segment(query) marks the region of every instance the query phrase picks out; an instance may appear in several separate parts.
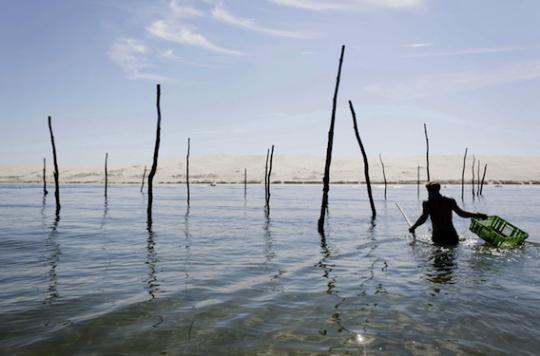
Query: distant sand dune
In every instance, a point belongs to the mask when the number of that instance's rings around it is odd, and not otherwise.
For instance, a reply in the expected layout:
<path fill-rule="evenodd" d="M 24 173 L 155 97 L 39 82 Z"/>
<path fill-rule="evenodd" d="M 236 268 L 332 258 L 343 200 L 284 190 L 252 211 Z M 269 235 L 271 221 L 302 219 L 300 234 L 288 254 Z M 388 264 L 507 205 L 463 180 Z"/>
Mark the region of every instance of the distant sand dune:
<path fill-rule="evenodd" d="M 190 182 L 195 183 L 242 183 L 244 178 L 244 168 L 248 169 L 248 180 L 250 184 L 264 182 L 265 156 L 259 155 L 234 156 L 230 155 L 207 155 L 190 157 Z M 513 184 L 540 184 L 540 157 L 480 156 L 482 174 L 484 162 L 488 164 L 486 181 L 490 183 Z M 295 155 L 281 155 L 275 154 L 274 159 L 272 181 L 279 183 L 321 183 L 324 167 L 324 158 L 320 157 Z M 421 166 L 421 180 L 425 180 L 425 156 L 408 156 L 406 157 L 385 157 L 384 161 L 388 183 L 417 183 L 417 166 Z M 431 177 L 445 183 L 461 183 L 462 156 L 452 155 L 437 155 L 430 158 Z M 362 157 L 335 157 L 332 162 L 331 179 L 332 183 L 355 183 L 364 182 Z M 61 183 L 103 183 L 103 167 L 64 167 L 60 166 Z M 185 183 L 185 162 L 183 157 L 176 160 L 169 159 L 160 161 L 155 180 L 160 183 Z M 41 171 L 33 167 L 6 167 L 0 167 L 0 183 L 41 183 Z M 140 183 L 143 172 L 144 164 L 136 164 L 117 166 L 109 163 L 109 183 Z M 374 184 L 383 182 L 381 167 L 377 157 L 370 157 L 370 174 Z M 472 159 L 468 159 L 466 171 L 466 182 L 470 184 Z M 52 168 L 48 167 L 48 182 L 52 183 Z"/>

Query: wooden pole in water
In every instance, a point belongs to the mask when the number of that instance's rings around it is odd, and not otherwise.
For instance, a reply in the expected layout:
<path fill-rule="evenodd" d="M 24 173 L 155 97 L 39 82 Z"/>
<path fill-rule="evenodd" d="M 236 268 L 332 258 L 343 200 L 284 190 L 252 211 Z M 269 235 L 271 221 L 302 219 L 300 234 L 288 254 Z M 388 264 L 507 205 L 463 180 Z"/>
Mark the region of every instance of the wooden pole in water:
<path fill-rule="evenodd" d="M 425 123 L 424 124 L 424 128 L 426 143 L 426 163 L 427 179 L 428 183 L 430 180 L 430 175 L 429 156 L 429 140 L 427 131 L 427 127 Z"/>
<path fill-rule="evenodd" d="M 369 167 L 367 155 L 360 137 L 357 124 L 356 116 L 352 102 L 349 99 L 349 105 L 352 115 L 354 132 L 362 154 L 364 163 L 364 170 L 366 183 L 370 205 L 372 212 L 372 219 L 376 219 L 376 211 L 373 199 L 371 186 L 369 174 Z"/>
<path fill-rule="evenodd" d="M 271 150 L 269 165 L 268 173 L 268 177 L 267 182 L 268 182 L 267 191 L 267 203 L 266 201 L 267 211 L 266 209 L 268 216 L 270 212 L 270 199 L 271 195 L 270 191 L 271 185 L 271 178 L 273 162 L 274 146 L 275 145 L 272 145 Z"/>
<path fill-rule="evenodd" d="M 145 165 L 143 173 L 141 185 L 140 192 L 142 193 L 143 191 L 145 179 L 146 178 L 147 166 Z"/>
<path fill-rule="evenodd" d="M 48 193 L 46 179 L 46 158 L 43 158 L 43 193 L 45 197 Z"/>
<path fill-rule="evenodd" d="M 268 194 L 268 168 L 270 153 L 270 149 L 267 149 L 266 161 L 265 168 L 265 181 L 264 179 L 265 185 L 265 208 L 267 208 Z"/>
<path fill-rule="evenodd" d="M 383 176 L 384 182 L 384 197 L 386 201 L 387 199 L 387 181 L 385 173 L 385 168 L 384 164 L 382 160 L 381 154 L 379 154 L 379 159 L 381 164 Z"/>
<path fill-rule="evenodd" d="M 244 196 L 248 195 L 247 194 L 247 170 L 245 167 L 244 172 Z"/>
<path fill-rule="evenodd" d="M 108 192 L 108 166 L 107 168 L 108 162 L 108 154 L 107 152 L 105 157 L 104 174 L 104 194 L 105 198 L 107 198 Z"/>
<path fill-rule="evenodd" d="M 480 194 L 480 164 L 481 166 L 480 160 L 478 160 L 477 165 L 477 174 L 476 179 L 477 177 L 476 192 L 476 196 L 479 196 Z"/>
<path fill-rule="evenodd" d="M 152 215 L 153 193 L 153 180 L 157 170 L 159 150 L 160 144 L 161 122 L 160 95 L 161 96 L 160 84 L 157 84 L 156 106 L 157 110 L 157 123 L 155 144 L 153 157 L 153 161 L 148 177 L 148 199 L 147 212 L 148 224 L 150 225 L 152 221 Z"/>
<path fill-rule="evenodd" d="M 475 155 L 473 155 L 472 172 L 472 195 L 474 201 L 475 193 L 475 166 L 476 160 Z"/>
<path fill-rule="evenodd" d="M 418 166 L 417 167 L 417 198 L 419 198 L 420 194 L 420 168 L 422 167 Z"/>
<path fill-rule="evenodd" d="M 487 164 L 485 164 L 484 167 L 483 175 L 482 177 L 480 189 L 480 194 L 482 197 L 483 193 L 483 190 L 484 182 L 486 174 L 487 168 Z"/>
<path fill-rule="evenodd" d="M 60 201 L 59 178 L 59 173 L 57 161 L 57 157 L 55 143 L 54 138 L 51 121 L 51 116 L 48 116 L 48 124 L 50 135 L 51 142 L 52 146 L 53 156 L 54 169 L 53 173 L 55 184 L 55 194 L 56 210 L 56 214 L 58 215 L 60 211 L 61 207 Z"/>
<path fill-rule="evenodd" d="M 464 199 L 464 184 L 465 176 L 466 160 L 467 156 L 468 148 L 466 148 L 463 160 L 462 177 L 462 181 L 461 185 L 462 187 L 461 192 L 461 196 L 462 202 Z"/>
<path fill-rule="evenodd" d="M 330 170 L 332 154 L 334 131 L 336 112 L 337 101 L 340 79 L 343 60 L 345 48 L 344 44 L 341 49 L 341 53 L 339 61 L 338 71 L 334 93 L 330 127 L 328 134 L 328 140 L 324 174 L 323 181 L 323 194 L 321 206 L 320 216 L 318 222 L 318 229 L 319 233 L 324 233 L 324 228 L 325 216 L 328 205 L 328 196 L 330 181 Z"/>
<path fill-rule="evenodd" d="M 188 143 L 186 159 L 186 176 L 187 196 L 187 204 L 189 207 L 190 203 L 190 193 L 189 174 L 189 168 L 190 148 L 190 139 L 188 136 Z"/>

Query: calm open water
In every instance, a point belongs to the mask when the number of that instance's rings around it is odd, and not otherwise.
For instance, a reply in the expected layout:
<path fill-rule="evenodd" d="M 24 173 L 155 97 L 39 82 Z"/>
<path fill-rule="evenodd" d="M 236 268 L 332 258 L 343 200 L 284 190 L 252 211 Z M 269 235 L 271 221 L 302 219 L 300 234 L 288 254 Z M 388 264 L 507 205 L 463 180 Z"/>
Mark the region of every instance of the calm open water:
<path fill-rule="evenodd" d="M 391 186 L 385 203 L 381 187 L 374 187 L 378 217 L 372 226 L 364 186 L 331 186 L 326 242 L 316 231 L 322 186 L 300 185 L 273 185 L 271 218 L 267 220 L 263 212 L 264 194 L 261 186 L 249 186 L 245 200 L 242 186 L 191 186 L 191 209 L 186 209 L 184 185 L 160 185 L 156 191 L 152 231 L 147 231 L 145 206 L 146 198 L 135 185 L 112 186 L 105 206 L 102 186 L 76 185 L 62 187 L 62 209 L 59 221 L 55 222 L 53 191 L 43 203 L 40 186 L 0 185 L 0 354 L 271 354 L 302 353 L 321 354 L 443 354 L 456 353 L 537 355 L 540 349 L 540 247 L 530 244 L 509 251 L 490 248 L 468 230 L 468 221 L 456 218 L 456 229 L 465 239 L 458 248 L 446 249 L 419 242 L 411 246 L 406 224 L 393 202 L 398 200 L 413 221 L 419 215 L 421 203 L 417 198 L 415 186 Z M 529 241 L 540 243 L 540 187 L 531 186 L 486 188 L 485 198 L 473 203 L 468 188 L 464 208 L 501 215 L 531 234 Z M 445 194 L 460 197 L 460 186 L 442 188 Z M 430 240 L 427 225 L 418 230 L 420 238 Z"/>

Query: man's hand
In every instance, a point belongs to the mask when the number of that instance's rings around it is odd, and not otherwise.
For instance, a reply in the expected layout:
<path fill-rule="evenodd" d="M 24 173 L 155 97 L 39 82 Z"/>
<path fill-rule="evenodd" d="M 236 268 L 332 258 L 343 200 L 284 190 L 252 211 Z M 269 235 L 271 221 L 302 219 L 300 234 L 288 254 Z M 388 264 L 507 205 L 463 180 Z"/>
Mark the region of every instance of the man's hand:
<path fill-rule="evenodd" d="M 488 218 L 488 215 L 482 213 L 478 213 L 477 215 L 477 219 L 478 218 L 482 220 L 484 220 Z"/>
<path fill-rule="evenodd" d="M 413 234 L 415 233 L 415 227 L 410 227 L 409 230 L 410 233 Z"/>

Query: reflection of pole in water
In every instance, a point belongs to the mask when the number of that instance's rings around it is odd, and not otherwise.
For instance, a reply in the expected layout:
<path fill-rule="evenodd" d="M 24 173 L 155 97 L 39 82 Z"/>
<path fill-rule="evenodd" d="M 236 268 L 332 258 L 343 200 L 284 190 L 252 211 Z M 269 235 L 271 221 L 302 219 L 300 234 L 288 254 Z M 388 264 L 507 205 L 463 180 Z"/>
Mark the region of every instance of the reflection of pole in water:
<path fill-rule="evenodd" d="M 265 256 L 265 264 L 267 264 L 271 262 L 271 261 L 275 256 L 275 254 L 273 250 L 273 240 L 271 234 L 270 225 L 271 227 L 271 219 L 268 217 L 266 217 L 264 225 L 264 230 L 265 246 L 264 250 Z"/>
<path fill-rule="evenodd" d="M 47 245 L 51 250 L 51 255 L 48 262 L 49 266 L 48 279 L 49 286 L 48 284 L 47 294 L 44 303 L 49 304 L 53 303 L 55 300 L 59 298 L 57 275 L 56 269 L 59 261 L 59 257 L 61 253 L 60 246 L 56 240 L 57 229 L 60 219 L 59 214 L 56 214 L 53 223 L 51 227 L 51 231 L 47 239 Z"/>
<path fill-rule="evenodd" d="M 108 200 L 106 196 L 105 198 L 104 205 L 104 209 L 100 226 L 100 229 L 103 229 L 105 224 L 106 219 L 108 212 Z"/>
<path fill-rule="evenodd" d="M 184 270 L 185 276 L 185 287 L 187 291 L 188 289 L 190 277 L 191 261 L 191 235 L 189 227 L 190 213 L 190 208 L 191 207 L 187 206 L 185 215 L 184 216 L 184 226 L 185 242 L 184 247 L 186 255 L 185 254 L 184 266 L 185 272 Z"/>
<path fill-rule="evenodd" d="M 157 266 L 158 259 L 157 254 L 155 250 L 154 232 L 153 232 L 151 224 L 149 224 L 147 229 L 148 233 L 147 246 L 147 259 L 146 263 L 148 266 L 148 276 L 147 285 L 148 293 L 152 299 L 157 298 L 159 291 L 159 285 L 157 277 Z"/>

